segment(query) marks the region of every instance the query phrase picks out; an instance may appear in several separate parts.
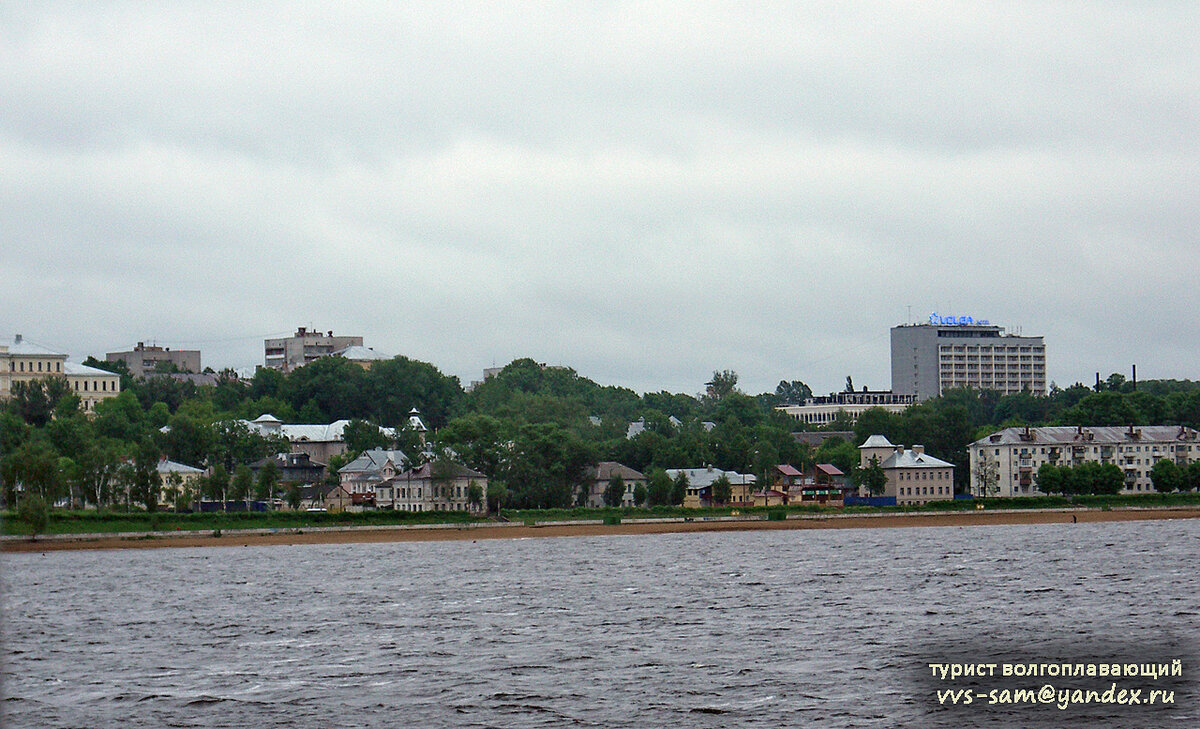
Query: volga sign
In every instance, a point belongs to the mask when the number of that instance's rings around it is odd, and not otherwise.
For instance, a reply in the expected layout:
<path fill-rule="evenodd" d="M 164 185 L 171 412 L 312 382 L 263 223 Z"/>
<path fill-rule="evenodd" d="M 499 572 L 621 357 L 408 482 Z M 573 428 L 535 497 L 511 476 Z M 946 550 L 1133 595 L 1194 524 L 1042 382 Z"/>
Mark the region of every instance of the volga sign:
<path fill-rule="evenodd" d="M 952 325 L 956 326 L 971 325 L 989 325 L 988 320 L 976 320 L 969 316 L 942 316 L 934 312 L 929 316 L 929 323 L 935 325 Z"/>

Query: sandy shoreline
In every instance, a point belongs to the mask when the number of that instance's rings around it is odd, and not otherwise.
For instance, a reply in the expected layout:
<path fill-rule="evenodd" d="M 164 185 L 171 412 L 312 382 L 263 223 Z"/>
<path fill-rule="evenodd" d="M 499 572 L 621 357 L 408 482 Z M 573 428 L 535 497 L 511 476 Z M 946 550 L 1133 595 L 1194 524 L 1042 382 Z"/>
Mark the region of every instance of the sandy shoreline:
<path fill-rule="evenodd" d="M 5 541 L 0 547 L 2 552 L 40 552 L 74 550 L 137 549 L 214 546 L 249 546 L 479 540 L 484 539 L 594 536 L 791 529 L 876 528 L 1070 523 L 1102 522 L 1200 518 L 1200 507 L 1150 509 L 1116 509 L 1109 511 L 1093 509 L 1008 511 L 973 511 L 969 512 L 810 516 L 784 521 L 625 523 L 617 525 L 577 524 L 546 526 L 473 526 L 421 529 L 360 529 L 349 531 L 305 531 L 301 533 L 281 532 L 266 534 L 230 534 L 220 537 L 203 534 L 157 538 L 141 538 L 117 535 L 93 539 L 70 541 Z"/>

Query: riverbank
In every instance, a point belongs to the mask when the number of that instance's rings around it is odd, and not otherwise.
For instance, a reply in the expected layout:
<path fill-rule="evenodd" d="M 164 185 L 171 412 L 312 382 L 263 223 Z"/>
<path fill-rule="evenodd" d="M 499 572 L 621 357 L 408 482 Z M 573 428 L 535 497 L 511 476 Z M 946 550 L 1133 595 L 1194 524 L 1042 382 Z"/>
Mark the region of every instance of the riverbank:
<path fill-rule="evenodd" d="M 0 552 L 30 552 L 218 546 L 249 546 L 443 541 L 513 538 L 561 537 L 797 529 L 936 527 L 1103 522 L 1200 518 L 1200 507 L 1131 507 L 1110 509 L 981 510 L 965 512 L 912 512 L 906 513 L 790 515 L 787 520 L 775 521 L 753 518 L 631 520 L 618 524 L 587 522 L 557 522 L 533 525 L 486 522 L 463 524 L 343 527 L 231 531 L 220 534 L 182 532 L 110 535 L 79 535 L 43 537 L 36 540 L 5 538 L 0 544 Z"/>

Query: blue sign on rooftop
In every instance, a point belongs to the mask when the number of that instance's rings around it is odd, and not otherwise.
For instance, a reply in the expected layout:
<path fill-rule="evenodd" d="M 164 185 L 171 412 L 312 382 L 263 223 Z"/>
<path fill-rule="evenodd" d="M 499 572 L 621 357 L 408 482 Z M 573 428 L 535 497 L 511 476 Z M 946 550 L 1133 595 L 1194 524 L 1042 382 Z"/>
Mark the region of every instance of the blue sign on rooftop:
<path fill-rule="evenodd" d="M 977 325 L 988 326 L 990 321 L 986 320 L 976 320 L 969 316 L 942 316 L 934 312 L 929 316 L 929 323 L 935 325 L 949 325 L 956 326 Z"/>

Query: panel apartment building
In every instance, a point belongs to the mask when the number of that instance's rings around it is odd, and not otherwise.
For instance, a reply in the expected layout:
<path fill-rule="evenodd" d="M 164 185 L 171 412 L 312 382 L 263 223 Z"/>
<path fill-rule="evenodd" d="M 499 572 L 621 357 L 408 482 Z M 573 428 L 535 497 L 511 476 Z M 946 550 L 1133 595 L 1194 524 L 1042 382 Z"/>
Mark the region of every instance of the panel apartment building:
<path fill-rule="evenodd" d="M 971 388 L 995 390 L 1003 394 L 1013 394 L 1027 391 L 1035 395 L 1045 395 L 1047 389 L 1044 337 L 1006 334 L 1003 327 L 965 317 L 938 317 L 935 313 L 928 323 L 902 325 L 891 328 L 892 393 L 914 395 L 919 402 L 935 397 L 952 388 Z"/>
<path fill-rule="evenodd" d="M 1157 460 L 1171 459 L 1182 466 L 1200 458 L 1200 434 L 1194 429 L 1177 425 L 1164 426 L 1092 427 L 1069 426 L 1011 427 L 971 443 L 968 447 L 971 473 L 971 492 L 978 496 L 1031 496 L 1042 495 L 1037 489 L 1037 473 L 1041 465 L 1077 466 L 1086 462 L 1111 463 L 1120 467 L 1126 479 L 1122 493 L 1132 494 L 1152 492 L 1154 488 L 1150 473 Z"/>
<path fill-rule="evenodd" d="M 305 327 L 299 327 L 294 335 L 290 337 L 264 340 L 265 357 L 264 362 L 266 367 L 288 372 L 296 368 L 349 347 L 360 347 L 364 344 L 362 336 L 334 336 L 333 332 L 308 331 Z"/>
<path fill-rule="evenodd" d="M 148 346 L 143 342 L 138 342 L 136 347 L 128 351 L 106 353 L 106 362 L 124 361 L 131 375 L 138 378 L 143 378 L 158 371 L 159 363 L 164 362 L 174 366 L 178 372 L 193 373 L 201 373 L 201 352 L 197 350 L 175 350 L 153 345 Z"/>

